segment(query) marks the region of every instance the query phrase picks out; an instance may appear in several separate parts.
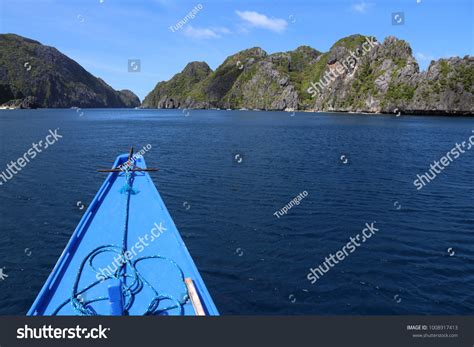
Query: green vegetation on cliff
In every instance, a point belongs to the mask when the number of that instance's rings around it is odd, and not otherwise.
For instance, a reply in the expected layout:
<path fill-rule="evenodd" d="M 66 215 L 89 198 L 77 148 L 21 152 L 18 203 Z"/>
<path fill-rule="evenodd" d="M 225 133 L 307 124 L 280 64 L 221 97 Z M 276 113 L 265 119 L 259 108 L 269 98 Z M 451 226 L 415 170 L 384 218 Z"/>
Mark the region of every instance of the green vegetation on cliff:
<path fill-rule="evenodd" d="M 116 91 L 102 80 L 93 76 L 74 61 L 61 53 L 55 48 L 43 45 L 36 41 L 13 34 L 0 34 L 0 104 L 15 100 L 19 103 L 27 97 L 34 98 L 39 107 L 135 107 L 140 105 L 140 100 L 130 91 Z"/>
<path fill-rule="evenodd" d="M 239 52 L 227 58 L 215 71 L 211 72 L 204 78 L 188 86 L 180 87 L 180 73 L 167 82 L 160 82 L 145 100 L 144 107 L 223 108 L 238 108 L 278 110 L 293 110 L 298 109 L 328 111 L 381 112 L 391 113 L 396 109 L 406 112 L 428 113 L 473 114 L 473 70 L 474 62 L 472 57 L 442 59 L 432 64 L 427 72 L 420 72 L 418 65 L 407 42 L 391 37 L 386 38 L 381 44 L 372 37 L 360 35 L 352 35 L 339 40 L 326 52 L 322 53 L 308 46 L 301 46 L 293 51 L 269 54 L 258 48 L 253 48 Z M 325 85 L 312 95 L 307 89 L 321 81 Z M 353 63 L 349 65 L 346 60 L 355 56 Z"/>

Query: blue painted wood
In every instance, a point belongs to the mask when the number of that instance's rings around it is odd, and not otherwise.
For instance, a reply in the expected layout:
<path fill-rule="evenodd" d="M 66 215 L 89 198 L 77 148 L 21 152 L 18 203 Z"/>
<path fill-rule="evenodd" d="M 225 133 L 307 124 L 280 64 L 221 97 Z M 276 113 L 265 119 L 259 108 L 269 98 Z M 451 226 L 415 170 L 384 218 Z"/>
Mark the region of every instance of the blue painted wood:
<path fill-rule="evenodd" d="M 51 315 L 60 304 L 71 297 L 75 280 L 82 261 L 92 250 L 102 245 L 111 245 L 122 246 L 123 228 L 125 220 L 126 202 L 126 195 L 121 191 L 126 182 L 125 173 L 109 173 L 109 174 L 82 218 L 49 277 L 29 311 L 27 315 Z M 179 265 L 186 277 L 192 277 L 207 315 L 219 315 L 218 311 L 156 187 L 147 172 L 135 172 L 133 186 L 137 193 L 130 196 L 128 231 L 126 246 L 132 261 L 140 257 L 158 255 L 171 259 Z M 176 268 L 169 262 L 157 259 L 146 259 L 137 263 L 137 268 L 144 277 L 158 292 L 168 294 L 178 299 L 182 298 L 186 293 L 185 286 Z M 137 294 L 129 311 L 129 315 L 142 315 L 147 309 L 154 296 L 152 290 L 146 286 Z M 104 253 L 97 256 L 94 262 L 95 268 L 107 274 L 105 269 L 114 270 L 114 253 Z M 86 301 L 101 297 L 108 297 L 108 280 L 86 291 L 82 298 Z M 79 289 L 84 288 L 101 277 L 87 265 L 82 274 L 79 284 Z M 108 300 L 94 302 L 89 305 L 100 315 L 110 315 L 110 305 Z M 69 303 L 57 313 L 61 315 L 78 315 L 77 311 Z M 189 299 L 184 306 L 184 315 L 196 314 Z M 117 157 L 112 167 L 116 167 L 127 161 L 128 155 L 124 154 Z M 143 168 L 147 168 L 143 157 L 137 159 L 136 166 Z M 159 308 L 167 307 L 173 303 L 168 300 L 161 300 Z M 171 309 L 164 314 L 175 315 L 181 314 L 179 309 Z M 126 272 L 131 271 L 127 265 Z"/>

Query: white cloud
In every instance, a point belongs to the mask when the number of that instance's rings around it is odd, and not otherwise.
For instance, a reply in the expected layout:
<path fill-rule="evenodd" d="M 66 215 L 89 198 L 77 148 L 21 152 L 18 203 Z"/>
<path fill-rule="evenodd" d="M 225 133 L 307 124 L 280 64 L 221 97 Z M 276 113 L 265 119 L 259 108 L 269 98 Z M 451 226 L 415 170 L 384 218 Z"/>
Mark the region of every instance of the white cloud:
<path fill-rule="evenodd" d="M 419 52 L 418 51 L 415 55 L 418 60 L 423 61 L 430 61 L 436 59 L 433 56 Z"/>
<path fill-rule="evenodd" d="M 222 33 L 223 34 L 229 34 L 230 30 L 224 27 L 210 28 L 196 28 L 190 25 L 189 25 L 184 28 L 184 34 L 189 37 L 197 39 L 205 39 L 220 38 Z"/>
<path fill-rule="evenodd" d="M 353 12 L 362 13 L 366 13 L 371 6 L 372 5 L 364 1 L 362 1 L 353 5 L 352 5 L 351 9 Z"/>
<path fill-rule="evenodd" d="M 171 2 L 172 4 L 172 1 L 166 0 L 154 0 L 154 2 L 160 5 L 166 6 L 170 4 Z"/>
<path fill-rule="evenodd" d="M 282 19 L 274 18 L 270 18 L 263 14 L 253 11 L 236 11 L 236 14 L 243 20 L 247 23 L 254 27 L 267 29 L 272 31 L 279 32 L 277 33 L 283 32 L 286 28 L 288 24 L 286 20 Z"/>
<path fill-rule="evenodd" d="M 210 29 L 218 33 L 223 34 L 230 34 L 231 32 L 228 28 L 224 27 L 214 27 Z"/>

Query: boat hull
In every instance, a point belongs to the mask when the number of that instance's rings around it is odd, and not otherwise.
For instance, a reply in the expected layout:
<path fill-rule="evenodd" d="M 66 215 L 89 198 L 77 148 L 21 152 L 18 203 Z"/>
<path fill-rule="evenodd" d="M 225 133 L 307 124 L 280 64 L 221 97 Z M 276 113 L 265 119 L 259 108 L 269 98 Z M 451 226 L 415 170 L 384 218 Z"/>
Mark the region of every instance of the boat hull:
<path fill-rule="evenodd" d="M 136 289 L 138 277 L 142 288 L 132 296 L 129 291 L 124 291 L 123 302 L 124 309 L 123 314 L 132 315 L 154 314 L 169 315 L 196 315 L 191 299 L 185 299 L 189 294 L 183 278 L 191 278 L 206 315 L 218 315 L 217 309 L 167 209 L 148 172 L 132 172 L 132 187 L 128 191 L 126 175 L 122 172 L 111 172 L 106 179 L 83 216 L 61 256 L 28 313 L 28 315 L 85 315 L 89 314 L 106 315 L 111 314 L 111 304 L 108 295 L 109 286 L 116 284 L 113 274 L 127 274 L 119 277 L 122 282 L 121 287 Z M 127 162 L 128 156 L 124 154 L 116 158 L 113 168 Z M 139 157 L 135 163 L 138 167 L 146 168 L 144 157 Z M 91 261 L 91 253 L 98 252 Z M 172 305 L 179 300 L 180 305 Z"/>

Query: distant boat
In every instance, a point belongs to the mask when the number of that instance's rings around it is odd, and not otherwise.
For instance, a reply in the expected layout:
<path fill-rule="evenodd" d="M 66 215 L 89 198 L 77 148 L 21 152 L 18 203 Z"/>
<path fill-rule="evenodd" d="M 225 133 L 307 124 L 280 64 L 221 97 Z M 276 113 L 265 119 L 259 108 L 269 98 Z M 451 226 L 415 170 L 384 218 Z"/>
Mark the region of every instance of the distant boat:
<path fill-rule="evenodd" d="M 130 153 L 118 156 L 112 169 L 98 170 L 109 174 L 84 214 L 60 258 L 29 311 L 27 315 L 219 315 L 218 311 L 165 205 L 148 172 L 158 170 L 146 168 L 144 157 L 133 155 L 133 148 Z"/>
<path fill-rule="evenodd" d="M 245 108 L 240 108 L 239 110 L 243 111 L 247 111 L 249 109 Z"/>

